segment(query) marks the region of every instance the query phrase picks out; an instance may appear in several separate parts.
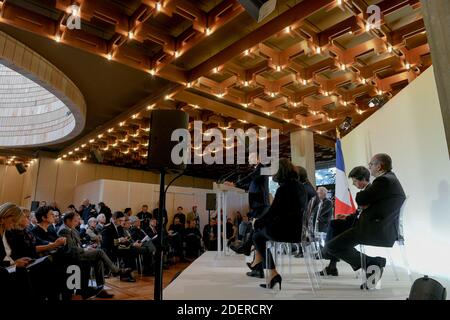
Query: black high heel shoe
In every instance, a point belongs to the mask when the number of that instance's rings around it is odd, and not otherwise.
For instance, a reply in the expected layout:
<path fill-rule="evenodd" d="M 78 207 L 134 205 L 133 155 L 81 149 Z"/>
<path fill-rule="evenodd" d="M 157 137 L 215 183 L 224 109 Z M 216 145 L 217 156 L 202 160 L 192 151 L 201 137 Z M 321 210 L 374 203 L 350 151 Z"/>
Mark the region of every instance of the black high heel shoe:
<path fill-rule="evenodd" d="M 277 274 L 277 275 L 273 277 L 270 281 L 269 286 L 270 289 L 274 289 L 273 288 L 277 283 L 279 284 L 279 288 L 281 291 L 281 285 L 282 279 L 280 275 L 281 274 Z M 265 288 L 267 287 L 266 284 L 261 284 L 259 285 L 263 288 Z"/>
<path fill-rule="evenodd" d="M 252 266 L 252 263 L 248 263 L 247 261 L 247 265 L 250 269 L 250 270 L 254 271 L 255 270 L 260 270 L 264 269 L 262 267 L 262 262 L 257 263 L 256 265 Z"/>

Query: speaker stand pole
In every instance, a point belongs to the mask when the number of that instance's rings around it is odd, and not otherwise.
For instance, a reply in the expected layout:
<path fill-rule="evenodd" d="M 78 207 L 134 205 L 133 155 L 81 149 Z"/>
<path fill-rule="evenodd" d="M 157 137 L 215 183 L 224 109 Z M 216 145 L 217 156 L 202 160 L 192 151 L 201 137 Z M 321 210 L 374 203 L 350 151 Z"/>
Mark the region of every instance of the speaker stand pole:
<path fill-rule="evenodd" d="M 158 232 L 159 236 L 155 262 L 156 266 L 154 290 L 154 300 L 159 301 L 163 300 L 163 293 L 162 295 L 163 287 L 163 239 L 164 235 L 163 231 L 164 227 L 164 215 L 163 215 L 165 208 L 165 195 L 164 191 L 165 185 L 165 169 L 160 169 L 160 186 L 158 216 Z"/>

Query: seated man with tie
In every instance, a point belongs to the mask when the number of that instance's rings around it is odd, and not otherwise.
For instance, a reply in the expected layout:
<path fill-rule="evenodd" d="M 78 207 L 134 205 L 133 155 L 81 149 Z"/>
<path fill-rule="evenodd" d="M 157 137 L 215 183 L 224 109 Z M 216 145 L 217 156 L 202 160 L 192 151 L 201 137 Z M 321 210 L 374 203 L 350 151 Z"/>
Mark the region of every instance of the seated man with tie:
<path fill-rule="evenodd" d="M 346 215 L 337 215 L 335 220 L 331 220 L 328 230 L 325 242 L 328 243 L 332 239 L 336 237 L 340 234 L 349 229 L 353 226 L 355 222 L 362 210 L 362 208 L 358 208 L 354 214 Z M 359 166 L 352 169 L 348 176 L 351 180 L 352 178 L 353 185 L 361 191 L 370 186 L 370 171 L 363 166 Z M 320 275 L 326 275 L 338 276 L 337 262 L 340 261 L 332 256 L 323 258 L 330 258 L 329 266 L 326 267 L 325 270 L 320 272 Z"/>
<path fill-rule="evenodd" d="M 374 270 L 371 274 L 366 274 L 366 279 L 370 279 L 372 274 L 378 269 L 380 273 L 375 282 L 379 281 L 386 263 L 386 259 L 381 257 L 370 257 L 362 254 L 354 248 L 359 244 L 383 247 L 392 247 L 398 238 L 399 221 L 400 209 L 406 197 L 402 187 L 396 176 L 392 171 L 392 161 L 390 156 L 386 154 L 375 154 L 368 165 L 372 176 L 376 177 L 371 185 L 356 195 L 356 201 L 358 206 L 362 208 L 362 212 L 352 228 L 347 230 L 327 243 L 324 249 L 324 254 L 340 259 L 350 264 L 355 272 L 361 268 L 361 260 L 365 260 L 365 264 L 368 270 Z M 361 288 L 368 288 L 368 283 L 361 285 Z"/>
<path fill-rule="evenodd" d="M 90 264 L 94 269 L 97 287 L 95 293 L 97 297 L 106 298 L 110 298 L 114 295 L 109 294 L 103 289 L 104 283 L 104 269 L 105 265 L 114 275 L 120 275 L 121 278 L 130 276 L 130 270 L 118 268 L 108 257 L 103 250 L 90 247 L 83 248 L 81 244 L 80 236 L 76 228 L 80 223 L 81 218 L 77 213 L 69 212 L 64 215 L 64 222 L 59 231 L 58 235 L 66 238 L 66 245 L 64 248 L 64 254 L 77 262 Z"/>
<path fill-rule="evenodd" d="M 125 234 L 123 226 L 125 225 L 126 217 L 124 213 L 120 211 L 115 211 L 112 216 L 111 223 L 105 226 L 102 232 L 102 247 L 110 258 L 113 260 L 121 259 L 126 267 L 134 269 L 136 268 L 136 263 L 137 253 L 133 250 L 131 250 L 133 243 L 131 236 Z M 125 280 L 129 282 L 134 282 L 136 281 L 131 275 Z"/>
<path fill-rule="evenodd" d="M 312 210 L 313 218 L 314 233 L 317 237 L 321 239 L 321 245 L 325 240 L 325 239 L 333 213 L 333 208 L 331 200 L 327 198 L 328 190 L 324 187 L 319 187 L 317 190 L 317 195 L 311 200 L 313 208 Z"/>

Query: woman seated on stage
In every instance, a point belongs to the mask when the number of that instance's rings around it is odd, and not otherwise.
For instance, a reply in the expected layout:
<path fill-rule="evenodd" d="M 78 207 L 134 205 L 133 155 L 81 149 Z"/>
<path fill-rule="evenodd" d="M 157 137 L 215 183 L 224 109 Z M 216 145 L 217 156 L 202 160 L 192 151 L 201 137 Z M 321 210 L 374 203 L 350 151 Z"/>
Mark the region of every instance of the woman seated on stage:
<path fill-rule="evenodd" d="M 281 290 L 281 276 L 277 273 L 271 253 L 266 258 L 266 241 L 271 240 L 282 242 L 290 242 L 297 243 L 301 241 L 301 236 L 303 213 L 306 207 L 307 196 L 305 188 L 298 180 L 298 175 L 296 169 L 288 159 L 280 159 L 278 172 L 273 176 L 273 180 L 279 183 L 279 187 L 276 192 L 275 197 L 272 204 L 265 214 L 254 220 L 255 233 L 253 235 L 253 241 L 256 249 L 254 261 L 247 264 L 252 271 L 246 275 L 261 277 L 267 260 L 270 272 L 269 277 L 269 288 L 273 288 L 278 283 Z M 259 285 L 265 289 L 266 284 Z"/>

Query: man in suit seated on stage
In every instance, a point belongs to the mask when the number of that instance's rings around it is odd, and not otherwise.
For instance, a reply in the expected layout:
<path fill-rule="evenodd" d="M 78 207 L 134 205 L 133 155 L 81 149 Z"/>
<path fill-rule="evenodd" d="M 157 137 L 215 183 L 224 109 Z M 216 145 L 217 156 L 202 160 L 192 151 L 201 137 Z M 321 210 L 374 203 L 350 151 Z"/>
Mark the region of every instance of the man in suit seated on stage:
<path fill-rule="evenodd" d="M 371 185 L 358 193 L 355 200 L 362 211 L 354 226 L 333 239 L 327 243 L 324 249 L 324 255 L 331 256 L 340 259 L 350 264 L 354 271 L 361 269 L 361 257 L 360 252 L 355 249 L 355 246 L 360 244 L 383 247 L 392 247 L 398 238 L 399 219 L 400 209 L 406 197 L 400 182 L 392 171 L 392 161 L 389 155 L 385 154 L 375 154 L 368 165 L 372 176 L 376 177 Z M 362 257 L 365 261 L 366 267 L 373 266 L 378 267 L 380 271 L 380 279 L 387 260 L 381 257 L 371 257 L 364 255 Z M 372 274 L 367 274 L 367 279 Z M 367 283 L 361 287 L 367 287 Z"/>
<path fill-rule="evenodd" d="M 327 234 L 325 242 L 327 243 L 331 240 L 352 227 L 362 211 L 360 206 L 353 214 L 345 215 L 340 214 L 336 216 L 336 219 L 330 221 L 330 223 Z M 354 186 L 360 190 L 365 190 L 370 184 L 370 171 L 366 167 L 362 166 L 358 166 L 351 170 L 348 176 L 352 181 Z M 330 259 L 330 264 L 324 269 L 326 270 L 320 272 L 320 275 L 326 275 L 338 276 L 337 263 L 339 260 L 331 256 Z"/>

